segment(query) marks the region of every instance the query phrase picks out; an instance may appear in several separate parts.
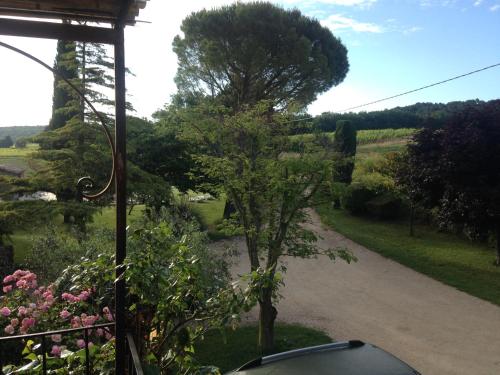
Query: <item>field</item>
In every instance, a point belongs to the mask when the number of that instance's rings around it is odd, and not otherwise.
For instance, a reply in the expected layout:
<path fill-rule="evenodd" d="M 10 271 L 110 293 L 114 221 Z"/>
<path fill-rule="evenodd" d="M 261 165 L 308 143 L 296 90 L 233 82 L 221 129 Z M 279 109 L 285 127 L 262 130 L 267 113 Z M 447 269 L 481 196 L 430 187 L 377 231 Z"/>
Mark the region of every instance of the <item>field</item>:
<path fill-rule="evenodd" d="M 373 144 L 383 142 L 396 141 L 404 142 L 418 130 L 414 128 L 401 128 L 399 129 L 386 129 L 364 130 L 357 131 L 357 141 L 358 145 L 362 145 Z M 311 142 L 314 138 L 314 134 L 302 134 L 289 137 L 293 143 L 306 142 Z M 331 139 L 334 137 L 334 132 L 326 132 L 325 135 Z"/>
<path fill-rule="evenodd" d="M 26 171 L 28 174 L 39 169 L 43 166 L 43 161 L 38 160 L 34 160 L 30 158 L 31 153 L 38 150 L 38 145 L 34 144 L 29 144 L 24 148 L 0 148 L 0 164 L 15 167 Z"/>

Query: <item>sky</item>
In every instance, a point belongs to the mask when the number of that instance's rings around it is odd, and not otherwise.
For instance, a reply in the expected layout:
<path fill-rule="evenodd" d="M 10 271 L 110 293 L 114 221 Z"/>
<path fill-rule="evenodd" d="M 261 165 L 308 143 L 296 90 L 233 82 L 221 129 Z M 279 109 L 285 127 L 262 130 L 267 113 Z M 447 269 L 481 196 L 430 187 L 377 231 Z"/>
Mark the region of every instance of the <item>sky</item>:
<path fill-rule="evenodd" d="M 350 70 L 343 82 L 317 98 L 308 108 L 310 114 L 315 115 L 328 111 L 339 111 L 413 89 L 500 62 L 500 0 L 279 0 L 271 2 L 286 8 L 297 8 L 305 15 L 317 19 L 347 46 Z M 174 80 L 177 67 L 177 59 L 171 48 L 172 39 L 179 33 L 182 20 L 193 11 L 233 3 L 225 0 L 185 0 L 177 2 L 165 0 L 149 0 L 147 7 L 140 13 L 138 25 L 126 29 L 126 64 L 135 75 L 127 78 L 128 93 L 139 117 L 147 117 L 165 105 L 176 91 Z M 0 126 L 25 125 L 46 125 L 50 119 L 53 78 L 51 73 L 26 58 L 0 47 Z M 452 82 L 398 98 L 361 108 L 356 110 L 370 111 L 407 105 L 419 102 L 446 102 L 458 100 L 477 99 L 487 100 L 500 98 L 500 66 Z M 52 65 L 55 55 L 56 41 L 49 40 L 0 36 L 0 40 L 22 49 Z"/>

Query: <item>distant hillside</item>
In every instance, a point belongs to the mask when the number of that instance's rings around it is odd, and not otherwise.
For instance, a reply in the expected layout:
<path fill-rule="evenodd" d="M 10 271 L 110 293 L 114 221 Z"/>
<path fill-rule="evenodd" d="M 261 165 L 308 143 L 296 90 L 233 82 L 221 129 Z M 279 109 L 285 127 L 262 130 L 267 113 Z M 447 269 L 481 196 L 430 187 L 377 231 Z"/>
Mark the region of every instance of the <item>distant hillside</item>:
<path fill-rule="evenodd" d="M 339 120 L 349 120 L 359 130 L 380 129 L 419 128 L 425 125 L 438 128 L 444 125 L 453 114 L 471 106 L 479 105 L 485 102 L 477 100 L 460 101 L 450 102 L 445 104 L 439 103 L 417 103 L 412 105 L 379 111 L 351 113 L 337 113 L 327 112 L 315 117 L 311 125 L 297 128 L 297 133 L 307 133 L 315 130 L 319 130 L 328 132 L 335 131 L 336 123 Z"/>
<path fill-rule="evenodd" d="M 41 126 L 18 126 L 4 127 L 0 127 L 0 140 L 7 136 L 10 136 L 14 142 L 19 138 L 25 137 L 29 137 L 41 133 L 46 126 L 39 125 Z"/>

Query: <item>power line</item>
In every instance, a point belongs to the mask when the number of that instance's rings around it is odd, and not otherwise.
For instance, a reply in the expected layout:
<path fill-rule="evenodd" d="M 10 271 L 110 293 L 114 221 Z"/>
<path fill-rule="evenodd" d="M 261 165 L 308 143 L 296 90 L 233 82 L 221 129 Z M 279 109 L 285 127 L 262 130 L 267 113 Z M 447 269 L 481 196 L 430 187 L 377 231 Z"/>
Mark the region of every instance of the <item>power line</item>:
<path fill-rule="evenodd" d="M 463 74 L 441 81 L 424 86 L 408 91 L 388 97 L 367 103 L 358 106 L 350 107 L 338 112 L 343 112 L 359 108 L 391 99 L 405 95 L 419 91 L 432 87 L 439 85 L 461 78 L 483 71 L 496 67 L 500 66 L 500 62 L 492 65 L 479 69 Z"/>
<path fill-rule="evenodd" d="M 452 81 L 480 72 L 500 66 L 500 62 L 495 64 L 488 66 L 463 74 L 456 76 L 437 82 L 411 90 L 377 100 L 363 104 L 350 107 L 336 112 L 344 112 L 355 109 L 378 103 L 409 94 Z M 290 123 L 302 121 L 309 120 L 314 118 L 314 116 L 307 117 L 293 120 L 291 120 L 284 123 Z"/>

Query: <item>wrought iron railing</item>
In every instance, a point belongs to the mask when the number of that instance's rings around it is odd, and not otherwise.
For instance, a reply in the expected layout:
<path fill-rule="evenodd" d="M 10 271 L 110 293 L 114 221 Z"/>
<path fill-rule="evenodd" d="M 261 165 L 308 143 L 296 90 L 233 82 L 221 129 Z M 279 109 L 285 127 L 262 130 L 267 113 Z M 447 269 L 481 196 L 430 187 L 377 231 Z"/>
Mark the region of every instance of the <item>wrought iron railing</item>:
<path fill-rule="evenodd" d="M 128 358 L 128 375 L 144 375 L 139 355 L 135 343 L 134 339 L 131 333 L 128 333 L 127 335 L 128 351 L 129 349 Z"/>
<path fill-rule="evenodd" d="M 89 326 L 59 330 L 50 331 L 14 336 L 0 337 L 0 374 L 4 375 L 3 368 L 6 364 L 4 360 L 6 354 L 5 349 L 6 343 L 14 341 L 22 341 L 26 343 L 29 340 L 40 340 L 40 353 L 38 356 L 39 366 L 41 363 L 43 375 L 47 374 L 49 369 L 47 364 L 49 349 L 48 345 L 49 337 L 56 335 L 65 335 L 79 333 L 83 333 L 85 347 L 84 345 L 85 354 L 84 361 L 85 375 L 89 375 L 93 374 L 93 368 L 92 357 L 89 348 L 89 339 L 90 331 L 98 329 L 102 329 L 111 333 L 110 329 L 115 327 L 115 323 L 107 323 Z M 129 356 L 128 354 L 128 374 L 133 375 L 143 375 L 143 372 L 140 360 L 132 334 L 128 334 L 127 337 Z"/>

